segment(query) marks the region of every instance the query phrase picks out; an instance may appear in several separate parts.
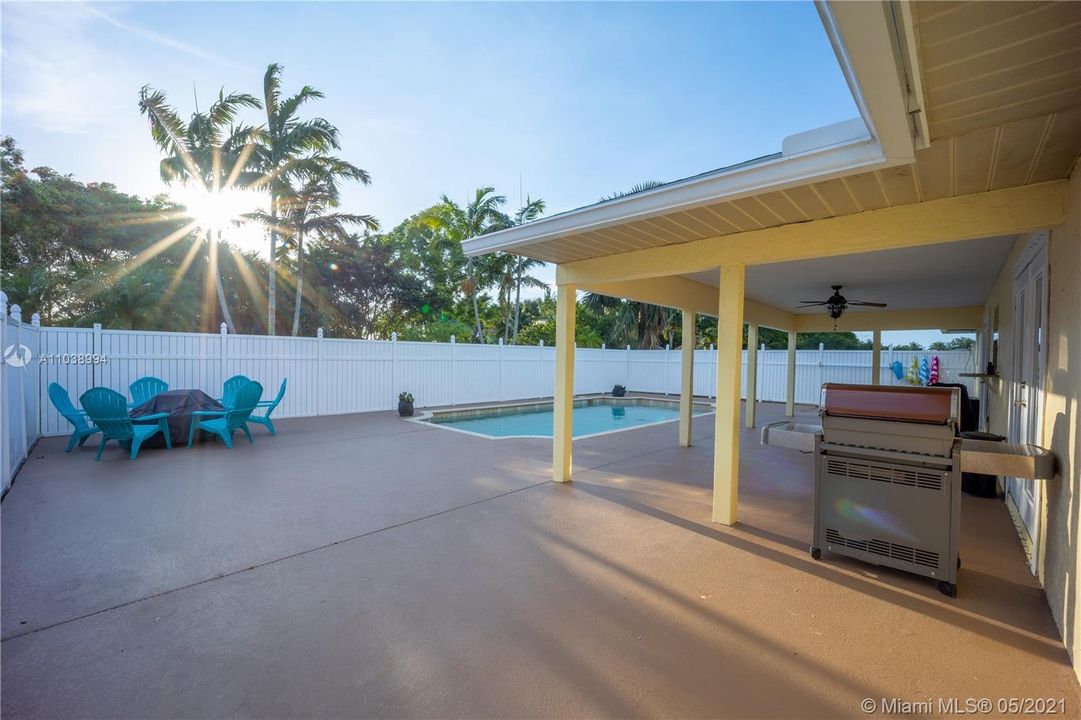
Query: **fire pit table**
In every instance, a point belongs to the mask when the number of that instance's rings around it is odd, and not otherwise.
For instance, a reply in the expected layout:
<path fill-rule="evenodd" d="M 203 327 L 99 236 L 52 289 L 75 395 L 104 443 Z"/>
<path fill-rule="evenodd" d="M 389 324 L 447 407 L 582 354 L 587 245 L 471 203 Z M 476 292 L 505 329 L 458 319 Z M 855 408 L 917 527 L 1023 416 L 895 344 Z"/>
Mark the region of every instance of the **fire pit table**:
<path fill-rule="evenodd" d="M 187 444 L 188 435 L 192 421 L 192 415 L 195 411 L 216 410 L 221 411 L 225 409 L 220 402 L 199 389 L 178 389 L 160 393 L 150 400 L 130 410 L 129 415 L 133 421 L 138 421 L 140 417 L 162 413 L 168 413 L 168 423 L 172 445 L 176 447 L 182 447 Z M 165 447 L 164 438 L 159 434 L 146 441 L 143 447 Z"/>

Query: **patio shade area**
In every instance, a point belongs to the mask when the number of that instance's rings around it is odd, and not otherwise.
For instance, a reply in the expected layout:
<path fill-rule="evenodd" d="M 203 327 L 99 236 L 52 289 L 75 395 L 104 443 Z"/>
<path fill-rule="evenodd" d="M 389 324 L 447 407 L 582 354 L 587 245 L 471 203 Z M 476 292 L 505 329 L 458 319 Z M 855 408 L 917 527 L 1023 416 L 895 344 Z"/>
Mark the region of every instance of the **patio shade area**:
<path fill-rule="evenodd" d="M 857 717 L 863 698 L 1063 697 L 1069 714 L 1081 706 L 1081 693 L 1039 584 L 1030 573 L 1002 502 L 963 497 L 960 597 L 949 601 L 927 580 L 829 555 L 818 563 L 808 556 L 813 478 L 812 456 L 760 446 L 756 430 L 741 435 L 740 522 L 730 528 L 712 522 L 713 422 L 696 423 L 692 448 L 678 448 L 677 422 L 576 441 L 574 483 L 551 483 L 551 441 L 540 439 L 489 440 L 403 421 L 390 412 L 281 421 L 276 440 L 171 452 L 148 450 L 134 464 L 117 452 L 94 464 L 84 450 L 65 455 L 61 437 L 41 440 L 3 503 L 3 708 L 11 717 L 355 717 L 602 716 Z M 762 404 L 761 421 L 783 417 L 784 405 Z"/>

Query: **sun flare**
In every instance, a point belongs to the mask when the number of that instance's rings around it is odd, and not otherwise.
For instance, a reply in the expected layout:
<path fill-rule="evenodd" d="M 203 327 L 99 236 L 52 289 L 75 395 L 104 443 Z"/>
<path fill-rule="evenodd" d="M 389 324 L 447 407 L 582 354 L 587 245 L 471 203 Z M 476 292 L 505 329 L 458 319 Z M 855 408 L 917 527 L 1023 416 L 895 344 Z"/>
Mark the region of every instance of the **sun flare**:
<path fill-rule="evenodd" d="M 171 198 L 185 209 L 185 213 L 202 232 L 210 231 L 214 239 L 221 238 L 246 251 L 257 251 L 261 248 L 263 231 L 258 224 L 246 220 L 245 216 L 261 208 L 262 197 L 257 193 L 241 189 L 224 189 L 216 192 L 198 187 L 185 186 L 171 193 Z"/>

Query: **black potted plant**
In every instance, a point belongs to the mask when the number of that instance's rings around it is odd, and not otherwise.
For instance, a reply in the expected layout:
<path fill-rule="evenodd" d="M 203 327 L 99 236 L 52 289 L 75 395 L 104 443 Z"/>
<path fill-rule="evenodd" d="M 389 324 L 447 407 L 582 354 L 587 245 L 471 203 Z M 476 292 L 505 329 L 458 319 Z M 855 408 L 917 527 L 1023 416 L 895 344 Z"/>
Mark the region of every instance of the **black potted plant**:
<path fill-rule="evenodd" d="M 399 396 L 398 410 L 400 417 L 411 417 L 414 413 L 414 398 L 412 394 L 408 392 L 402 392 Z"/>
<path fill-rule="evenodd" d="M 626 392 L 625 386 L 619 384 L 615 384 L 611 392 L 613 397 L 621 397 L 625 396 Z"/>

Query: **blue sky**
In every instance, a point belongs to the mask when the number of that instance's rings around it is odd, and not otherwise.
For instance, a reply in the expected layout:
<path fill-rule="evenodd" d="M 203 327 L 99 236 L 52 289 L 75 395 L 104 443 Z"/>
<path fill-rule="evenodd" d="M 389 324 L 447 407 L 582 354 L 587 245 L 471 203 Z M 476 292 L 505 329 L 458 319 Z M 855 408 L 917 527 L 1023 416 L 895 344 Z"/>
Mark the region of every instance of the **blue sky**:
<path fill-rule="evenodd" d="M 670 180 L 778 150 L 783 136 L 857 115 L 811 3 L 771 4 L 520 4 L 202 3 L 58 5 L 3 5 L 3 128 L 25 147 L 30 164 L 48 164 L 87 180 L 110 180 L 129 192 L 157 191 L 157 153 L 136 110 L 137 91 L 145 82 L 162 89 L 184 112 L 193 109 L 193 84 L 204 102 L 221 87 L 258 93 L 267 63 L 284 64 L 286 89 L 308 83 L 323 90 L 328 98 L 311 108 L 341 128 L 344 156 L 373 173 L 371 188 L 351 188 L 346 197 L 351 210 L 376 214 L 387 228 L 446 193 L 461 199 L 477 185 L 492 184 L 516 203 L 520 179 L 526 193 L 547 199 L 550 213 L 572 208 L 645 180 Z"/>
<path fill-rule="evenodd" d="M 387 229 L 446 194 L 461 201 L 478 185 L 492 184 L 516 206 L 520 191 L 547 200 L 549 213 L 575 208 L 645 180 L 671 180 L 779 150 L 782 137 L 853 117 L 858 114 L 811 3 L 532 3 L 528 4 L 222 3 L 3 4 L 2 12 L 2 132 L 16 136 L 31 166 L 48 165 L 87 181 L 111 181 L 127 192 L 149 195 L 162 190 L 157 174 L 158 154 L 136 109 L 138 89 L 145 83 L 161 88 L 185 115 L 194 108 L 193 87 L 204 104 L 220 88 L 259 94 L 263 72 L 270 61 L 283 64 L 286 91 L 310 83 L 328 95 L 311 109 L 341 128 L 344 157 L 372 172 L 373 186 L 346 188 L 345 210 L 375 214 Z"/>

